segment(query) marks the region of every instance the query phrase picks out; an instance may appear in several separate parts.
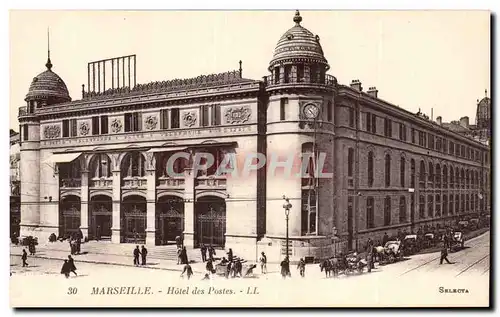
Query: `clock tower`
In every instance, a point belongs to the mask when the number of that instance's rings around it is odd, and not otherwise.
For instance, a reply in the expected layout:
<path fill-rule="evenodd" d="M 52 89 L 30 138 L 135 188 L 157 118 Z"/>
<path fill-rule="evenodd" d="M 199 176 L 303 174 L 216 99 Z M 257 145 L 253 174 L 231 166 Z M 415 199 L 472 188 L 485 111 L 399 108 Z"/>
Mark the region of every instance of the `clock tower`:
<path fill-rule="evenodd" d="M 292 260 L 307 256 L 317 256 L 335 225 L 333 168 L 334 162 L 334 104 L 337 87 L 336 78 L 326 73 L 330 68 L 324 56 L 319 37 L 302 26 L 302 17 L 297 10 L 293 18 L 294 26 L 285 32 L 279 40 L 268 68 L 270 72 L 265 81 L 268 98 L 266 132 L 268 171 L 266 189 L 267 204 L 266 225 L 266 237 L 274 241 L 273 245 L 279 245 L 281 259 L 286 255 L 286 249 L 290 250 L 289 255 Z M 287 197 L 292 205 L 289 214 L 289 248 L 282 248 L 283 240 L 286 234 L 282 209 L 282 196 Z M 293 159 L 293 169 L 276 162 L 288 161 Z M 317 175 L 321 171 L 326 175 Z M 274 167 L 269 166 L 272 160 Z"/>

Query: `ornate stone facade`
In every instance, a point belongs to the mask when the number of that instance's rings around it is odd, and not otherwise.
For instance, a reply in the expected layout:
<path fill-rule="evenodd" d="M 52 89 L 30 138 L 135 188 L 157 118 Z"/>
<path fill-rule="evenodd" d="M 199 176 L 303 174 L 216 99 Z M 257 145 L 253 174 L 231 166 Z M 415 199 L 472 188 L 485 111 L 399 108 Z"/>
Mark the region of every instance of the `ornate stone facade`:
<path fill-rule="evenodd" d="M 156 116 L 150 115 L 148 117 L 147 115 L 145 122 L 145 126 L 147 130 L 152 130 L 156 129 L 158 122 L 158 120 Z"/>
<path fill-rule="evenodd" d="M 225 113 L 226 120 L 228 124 L 239 124 L 247 122 L 250 119 L 251 115 L 251 109 L 248 107 L 233 107 L 228 109 L 227 109 Z"/>
<path fill-rule="evenodd" d="M 45 126 L 43 131 L 45 140 L 46 139 L 52 139 L 59 138 L 61 135 L 61 129 L 59 125 L 47 125 L 49 126 Z"/>
<path fill-rule="evenodd" d="M 195 112 L 189 111 L 190 112 L 185 112 L 183 115 L 183 121 L 185 126 L 187 127 L 191 127 L 195 125 L 197 121 L 197 117 Z"/>
<path fill-rule="evenodd" d="M 87 136 L 90 132 L 90 126 L 88 122 L 81 122 L 80 125 L 79 129 L 80 131 L 80 135 L 85 136 Z"/>
<path fill-rule="evenodd" d="M 120 133 L 122 130 L 122 123 L 120 119 L 116 118 L 112 120 L 111 127 L 111 131 L 114 133 Z"/>

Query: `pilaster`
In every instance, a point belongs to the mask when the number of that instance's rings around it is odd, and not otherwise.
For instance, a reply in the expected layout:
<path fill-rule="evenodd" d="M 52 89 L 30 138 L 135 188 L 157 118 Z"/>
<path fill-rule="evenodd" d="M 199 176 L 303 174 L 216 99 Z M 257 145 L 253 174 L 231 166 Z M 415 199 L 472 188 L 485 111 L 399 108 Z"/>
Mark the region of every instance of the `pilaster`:
<path fill-rule="evenodd" d="M 194 171 L 191 164 L 188 168 L 186 168 L 184 173 L 185 177 L 184 210 L 184 234 L 183 232 L 184 246 L 190 248 L 194 248 L 194 216 L 195 210 L 194 206 L 195 200 L 195 180 Z"/>
<path fill-rule="evenodd" d="M 120 203 L 121 199 L 121 178 L 119 169 L 112 172 L 113 185 L 112 192 L 112 239 L 111 237 L 112 243 L 121 243 L 121 218 L 120 211 L 121 207 Z"/>
<path fill-rule="evenodd" d="M 80 228 L 83 234 L 83 239 L 88 238 L 88 211 L 89 205 L 88 207 L 89 195 L 89 174 L 88 170 L 83 170 L 81 177 L 81 206 L 80 213 L 81 211 L 80 218 Z"/>

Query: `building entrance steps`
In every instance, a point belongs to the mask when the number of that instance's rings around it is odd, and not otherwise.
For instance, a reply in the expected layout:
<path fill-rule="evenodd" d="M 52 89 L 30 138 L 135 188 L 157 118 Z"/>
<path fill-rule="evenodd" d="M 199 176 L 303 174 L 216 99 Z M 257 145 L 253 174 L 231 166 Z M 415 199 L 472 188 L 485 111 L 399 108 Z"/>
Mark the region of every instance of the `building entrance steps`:
<path fill-rule="evenodd" d="M 81 252 L 85 254 L 112 255 L 119 256 L 131 256 L 136 245 L 142 246 L 142 244 L 126 243 L 116 244 L 109 241 L 94 241 L 93 240 L 81 244 Z M 150 246 L 146 245 L 148 252 L 148 258 L 172 261 L 177 261 L 177 249 L 176 245 Z M 44 243 L 37 246 L 37 249 L 69 252 L 70 248 L 68 241 L 61 242 L 57 241 L 52 243 Z M 189 261 L 201 262 L 201 254 L 199 249 L 187 249 Z"/>

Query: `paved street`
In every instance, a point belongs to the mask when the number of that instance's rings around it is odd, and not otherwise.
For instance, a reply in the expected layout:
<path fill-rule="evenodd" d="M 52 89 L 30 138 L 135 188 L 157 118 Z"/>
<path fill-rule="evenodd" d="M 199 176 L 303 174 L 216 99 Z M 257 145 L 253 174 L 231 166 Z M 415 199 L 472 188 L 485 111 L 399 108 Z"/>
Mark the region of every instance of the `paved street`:
<path fill-rule="evenodd" d="M 400 306 L 411 305 L 487 305 L 490 261 L 489 252 L 490 232 L 466 242 L 466 248 L 456 253 L 450 253 L 449 258 L 454 264 L 439 265 L 439 252 L 412 256 L 410 259 L 389 265 L 379 266 L 372 272 L 356 276 L 342 276 L 337 279 L 326 279 L 319 269 L 318 265 L 309 265 L 306 270 L 306 278 L 300 278 L 295 267 L 292 267 L 292 279 L 282 280 L 278 273 L 278 265 L 272 264 L 269 268 L 273 273 L 250 279 L 226 280 L 220 277 L 209 281 L 201 281 L 203 275 L 197 272 L 190 281 L 180 278 L 180 272 L 173 271 L 100 264 L 76 262 L 79 276 L 66 279 L 59 273 L 62 264 L 61 260 L 29 258 L 30 267 L 22 268 L 20 256 L 11 256 L 11 295 L 12 303 L 30 303 L 36 305 L 110 305 L 114 304 L 139 305 L 144 304 L 156 306 L 187 305 L 249 305 L 257 299 L 260 305 L 329 305 L 336 306 L 363 305 L 367 306 L 382 305 Z M 152 295 L 90 295 L 93 287 L 116 287 L 118 286 L 151 287 Z M 168 288 L 185 288 L 189 286 L 189 293 L 193 292 L 195 287 L 211 294 L 198 295 L 195 300 L 193 296 L 174 295 L 168 294 Z M 468 293 L 453 294 L 442 293 L 447 289 L 465 289 Z M 42 296 L 39 290 L 45 286 L 50 286 L 50 297 Z M 212 294 L 216 289 L 223 293 L 223 289 L 229 290 L 235 294 Z M 70 287 L 78 290 L 76 295 L 66 295 Z M 255 287 L 260 294 L 246 294 L 253 292 Z"/>

